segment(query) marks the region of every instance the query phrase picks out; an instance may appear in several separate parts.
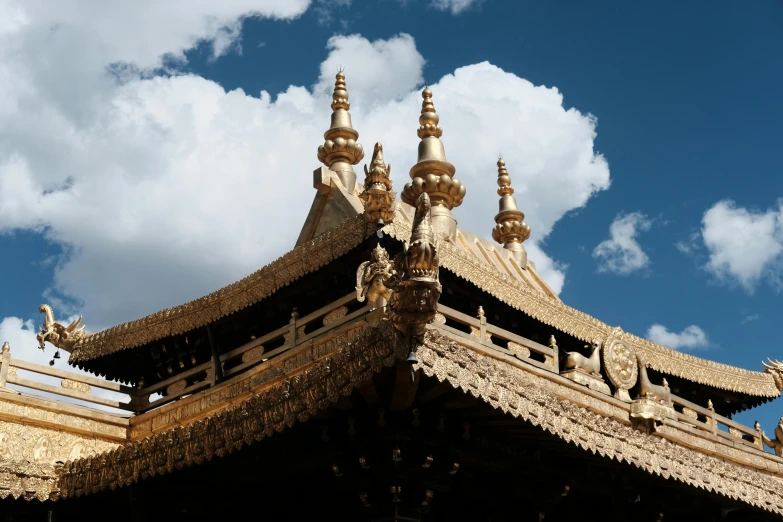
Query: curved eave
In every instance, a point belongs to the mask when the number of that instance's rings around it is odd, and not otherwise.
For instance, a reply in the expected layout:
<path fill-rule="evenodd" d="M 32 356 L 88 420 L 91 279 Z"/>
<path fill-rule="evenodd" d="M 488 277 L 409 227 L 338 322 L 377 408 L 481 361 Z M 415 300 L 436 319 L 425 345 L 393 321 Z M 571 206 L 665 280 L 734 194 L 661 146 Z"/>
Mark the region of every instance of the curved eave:
<path fill-rule="evenodd" d="M 648 366 L 658 371 L 701 384 L 752 396 L 771 398 L 781 395 L 771 374 L 743 369 L 678 352 L 610 326 L 561 302 L 537 276 L 532 268 L 524 274 L 526 278 L 513 277 L 489 259 L 484 259 L 463 245 L 454 245 L 442 242 L 440 252 L 441 266 L 505 303 L 546 324 L 584 341 L 619 335 L 645 356 Z M 363 215 L 358 215 L 292 250 L 277 260 L 238 282 L 187 304 L 167 310 L 87 336 L 75 346 L 69 362 L 82 362 L 199 328 L 254 304 L 293 282 L 342 256 L 375 232 L 375 227 L 367 223 Z M 410 235 L 410 221 L 401 208 L 397 219 L 383 230 L 399 240 L 407 240 Z M 473 238 L 465 232 L 462 237 Z"/>

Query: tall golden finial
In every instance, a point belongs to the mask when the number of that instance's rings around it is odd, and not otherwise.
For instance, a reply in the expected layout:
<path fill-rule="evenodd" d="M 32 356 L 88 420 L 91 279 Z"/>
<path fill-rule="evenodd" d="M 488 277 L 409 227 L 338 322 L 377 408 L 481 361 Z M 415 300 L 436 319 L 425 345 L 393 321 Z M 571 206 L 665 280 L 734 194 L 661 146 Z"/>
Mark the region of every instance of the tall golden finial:
<path fill-rule="evenodd" d="M 454 241 L 456 237 L 456 222 L 451 213 L 452 209 L 462 204 L 466 190 L 459 180 L 452 177 L 455 173 L 455 166 L 447 161 L 443 144 L 440 139 L 443 131 L 439 124 L 439 118 L 432 101 L 432 92 L 427 86 L 422 93 L 423 101 L 419 121 L 420 125 L 417 133 L 421 141 L 418 148 L 418 161 L 410 170 L 411 182 L 405 185 L 402 195 L 402 200 L 410 205 L 415 206 L 421 193 L 427 193 L 432 203 L 432 226 L 439 236 L 448 241 Z"/>
<path fill-rule="evenodd" d="M 349 193 L 353 193 L 356 185 L 356 174 L 352 166 L 358 164 L 364 157 L 363 147 L 357 141 L 359 134 L 352 126 L 349 97 L 345 80 L 345 75 L 342 70 L 337 72 L 331 106 L 332 112 L 330 128 L 324 133 L 325 143 L 318 148 L 318 159 L 330 169 L 335 172 Z"/>
<path fill-rule="evenodd" d="M 497 162 L 498 176 L 497 183 L 499 187 L 497 192 L 500 197 L 498 213 L 495 217 L 496 225 L 492 232 L 493 239 L 499 243 L 503 244 L 504 248 L 510 251 L 512 256 L 522 268 L 527 266 L 527 253 L 522 243 L 530 236 L 530 228 L 524 221 L 524 213 L 519 210 L 513 196 L 514 190 L 511 185 L 511 180 L 503 159 L 499 158 Z"/>

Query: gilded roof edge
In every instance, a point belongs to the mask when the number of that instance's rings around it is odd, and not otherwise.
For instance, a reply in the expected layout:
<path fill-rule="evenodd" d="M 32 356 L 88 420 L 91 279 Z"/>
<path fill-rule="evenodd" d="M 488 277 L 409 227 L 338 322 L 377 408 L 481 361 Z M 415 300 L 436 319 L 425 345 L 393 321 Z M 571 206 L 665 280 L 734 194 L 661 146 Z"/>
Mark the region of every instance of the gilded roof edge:
<path fill-rule="evenodd" d="M 74 348 L 70 362 L 85 361 L 182 333 L 201 327 L 256 303 L 303 276 L 316 270 L 345 254 L 375 232 L 375 227 L 368 224 L 363 215 L 358 215 L 291 251 L 247 277 L 208 295 L 185 304 L 158 312 L 147 317 L 85 336 Z M 610 326 L 537 290 L 519 283 L 490 265 L 477 261 L 454 245 L 442 241 L 440 260 L 441 266 L 509 305 L 544 323 L 584 341 L 618 336 L 635 347 L 643 355 L 650 368 L 698 383 L 752 396 L 776 397 L 780 394 L 771 374 L 742 369 L 673 350 Z M 403 220 L 396 220 L 384 229 L 393 237 L 402 240 L 409 238 L 410 226 Z"/>
<path fill-rule="evenodd" d="M 647 366 L 655 370 L 702 384 L 754 396 L 777 397 L 780 393 L 771 374 L 743 369 L 697 357 L 670 349 L 634 335 L 624 332 L 619 327 L 612 327 L 585 313 L 547 296 L 542 292 L 523 285 L 487 265 L 477 262 L 449 243 L 442 242 L 440 250 L 440 265 L 509 305 L 546 324 L 584 341 L 619 337 L 631 344 L 644 356 Z M 390 234 L 399 239 L 407 238 L 411 232 L 396 220 L 390 227 Z"/>
<path fill-rule="evenodd" d="M 174 335 L 178 335 L 211 323 L 221 318 L 251 306 L 298 279 L 328 264 L 346 253 L 375 232 L 375 226 L 370 227 L 361 215 L 350 219 L 308 242 L 299 246 L 245 278 L 208 295 L 185 304 L 160 311 L 149 316 L 85 336 L 75 347 L 68 362 L 74 363 L 86 361 L 118 351 L 132 348 Z"/>

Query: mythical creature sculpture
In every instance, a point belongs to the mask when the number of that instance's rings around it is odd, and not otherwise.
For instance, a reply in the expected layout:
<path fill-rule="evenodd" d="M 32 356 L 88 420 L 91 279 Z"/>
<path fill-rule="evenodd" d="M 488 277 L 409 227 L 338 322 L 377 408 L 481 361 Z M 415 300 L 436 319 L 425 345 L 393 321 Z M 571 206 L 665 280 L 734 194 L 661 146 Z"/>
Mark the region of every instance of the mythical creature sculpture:
<path fill-rule="evenodd" d="M 564 365 L 564 370 L 575 369 L 580 370 L 588 374 L 596 376 L 600 376 L 601 361 L 600 356 L 601 342 L 595 339 L 591 344 L 592 349 L 591 354 L 588 358 L 577 352 L 566 352 L 566 357 Z"/>
<path fill-rule="evenodd" d="M 781 417 L 778 424 L 775 429 L 774 432 L 776 439 L 771 439 L 762 431 L 761 433 L 762 439 L 767 446 L 774 450 L 775 454 L 779 457 L 783 457 L 783 417 Z"/>
<path fill-rule="evenodd" d="M 390 300 L 390 316 L 396 328 L 406 334 L 410 334 L 416 344 L 422 341 L 427 324 L 433 322 L 437 309 L 437 305 L 442 289 L 439 279 L 438 239 L 432 227 L 430 214 L 431 208 L 430 198 L 426 192 L 420 195 L 417 202 L 410 241 L 405 243 L 403 253 L 394 261 L 400 277 L 390 283 L 394 291 Z"/>
<path fill-rule="evenodd" d="M 41 350 L 45 350 L 45 340 L 54 346 L 70 352 L 75 344 L 85 335 L 85 326 L 80 326 L 82 320 L 81 316 L 66 327 L 55 321 L 52 308 L 47 304 L 41 304 L 37 310 L 45 315 L 44 322 L 40 329 L 40 333 L 36 335 Z"/>
<path fill-rule="evenodd" d="M 356 289 L 358 302 L 362 302 L 366 299 L 371 303 L 376 302 L 379 298 L 383 298 L 388 301 L 391 299 L 391 289 L 386 286 L 386 282 L 393 278 L 396 272 L 387 252 L 379 243 L 371 253 L 371 260 L 361 263 L 357 271 L 357 282 Z"/>
<path fill-rule="evenodd" d="M 645 398 L 652 399 L 659 403 L 672 407 L 671 393 L 665 378 L 662 385 L 657 385 L 650 382 L 646 369 L 646 366 L 641 356 L 637 353 L 637 359 L 639 367 L 639 398 Z"/>
<path fill-rule="evenodd" d="M 762 364 L 765 368 L 765 372 L 770 373 L 772 376 L 778 390 L 783 391 L 783 362 L 777 361 L 772 361 L 769 357 L 766 363 L 762 361 Z"/>

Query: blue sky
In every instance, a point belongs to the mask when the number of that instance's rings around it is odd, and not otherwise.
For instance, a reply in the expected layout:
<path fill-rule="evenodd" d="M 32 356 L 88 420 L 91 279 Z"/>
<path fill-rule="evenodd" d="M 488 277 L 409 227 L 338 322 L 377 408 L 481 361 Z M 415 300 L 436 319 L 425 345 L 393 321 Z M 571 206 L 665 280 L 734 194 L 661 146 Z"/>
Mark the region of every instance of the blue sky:
<path fill-rule="evenodd" d="M 696 355 L 759 371 L 764 358 L 783 358 L 779 337 L 783 268 L 783 181 L 779 159 L 783 134 L 783 66 L 783 5 L 778 2 L 695 2 L 654 6 L 628 2 L 427 1 L 367 0 L 286 3 L 272 0 L 226 2 L 227 6 L 189 14 L 163 9 L 133 16 L 107 8 L 85 13 L 41 12 L 12 2 L 0 35 L 14 44 L 0 76 L 5 107 L 0 101 L 0 192 L 0 246 L 3 275 L 0 319 L 8 318 L 0 332 L 24 341 L 40 301 L 53 301 L 61 316 L 84 312 L 88 327 L 104 327 L 195 298 L 252 271 L 291 247 L 312 195 L 310 171 L 318 166 L 315 151 L 328 122 L 328 102 L 322 103 L 338 62 L 345 65 L 355 122 L 367 151 L 376 139 L 397 145 L 394 183 L 402 182 L 415 150 L 417 92 L 423 81 L 433 85 L 447 149 L 468 189 L 466 204 L 454 214 L 470 231 L 488 237 L 493 223 L 494 152 L 503 152 L 533 231 L 531 258 L 551 276 L 564 302 L 640 336 L 654 335 Z M 459 99 L 486 99 L 487 132 L 475 136 L 475 155 L 458 149 L 460 135 L 473 131 L 453 110 Z M 268 217 L 245 229 L 235 223 L 249 221 L 236 207 L 258 205 L 253 216 L 265 216 L 286 193 L 294 193 L 284 206 L 296 231 L 282 240 Z M 490 111 L 518 92 L 530 120 L 509 123 Z M 749 425 L 757 416 L 769 433 L 780 414 L 778 401 L 739 417 Z M 486 61 L 508 74 L 473 68 L 479 79 L 443 77 Z M 562 200 L 545 181 L 564 172 Z M 218 152 L 204 157 L 181 152 L 212 147 Z M 591 176 L 590 186 L 574 194 L 571 185 Z M 262 102 L 266 90 L 271 112 L 253 113 Z M 496 88 L 508 81 L 507 92 L 481 86 L 483 76 Z M 272 154 L 272 145 L 292 148 L 288 156 Z M 287 184 L 267 179 L 269 172 L 284 173 Z M 538 140 L 545 153 L 540 161 L 530 143 Z M 538 161 L 542 167 L 534 176 L 525 169 Z M 545 88 L 529 92 L 520 79 Z M 575 159 L 587 145 L 592 159 Z M 123 74 L 105 75 L 110 63 Z M 210 256 L 210 245 L 229 257 Z M 587 164 L 601 156 L 609 166 Z M 294 168 L 292 154 L 306 158 Z"/>

